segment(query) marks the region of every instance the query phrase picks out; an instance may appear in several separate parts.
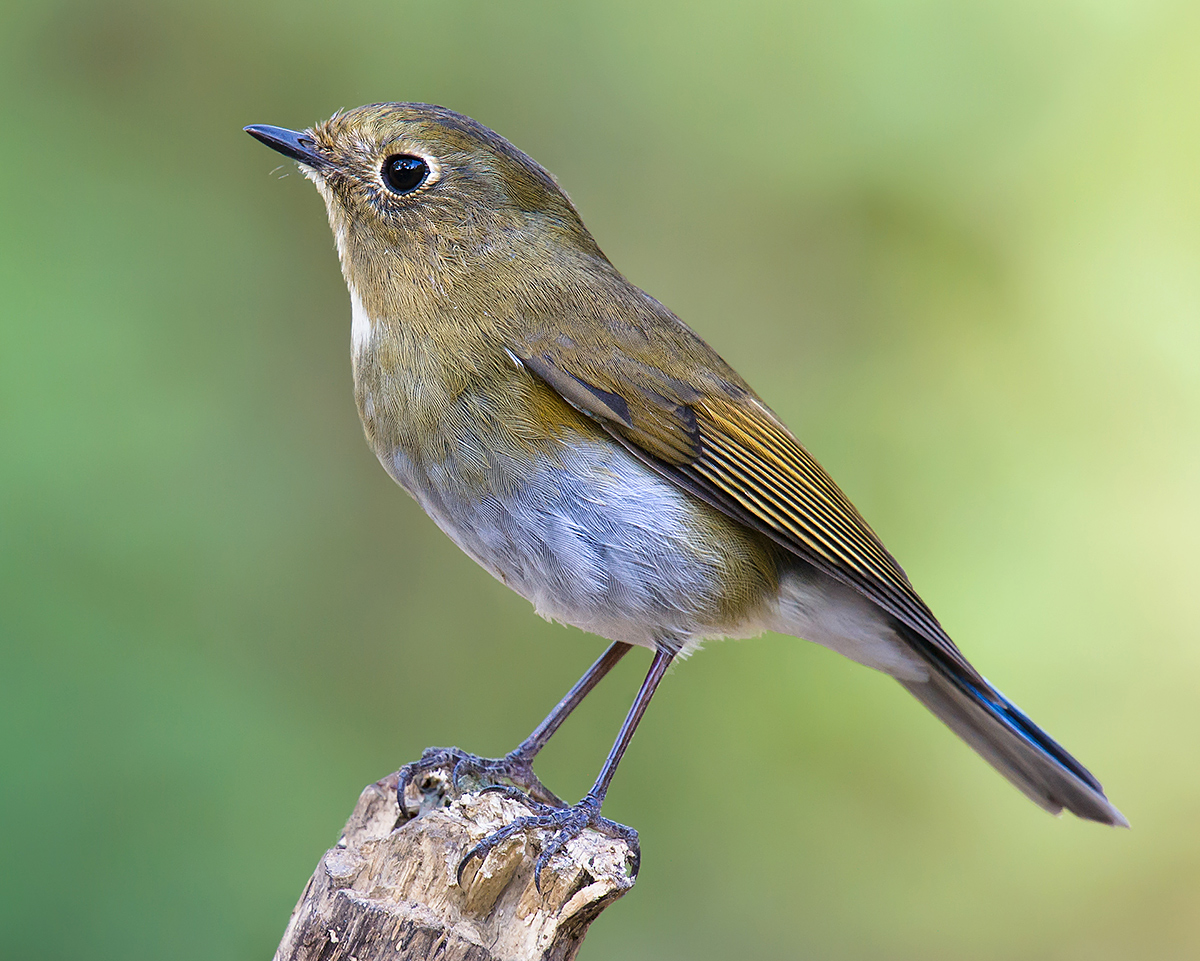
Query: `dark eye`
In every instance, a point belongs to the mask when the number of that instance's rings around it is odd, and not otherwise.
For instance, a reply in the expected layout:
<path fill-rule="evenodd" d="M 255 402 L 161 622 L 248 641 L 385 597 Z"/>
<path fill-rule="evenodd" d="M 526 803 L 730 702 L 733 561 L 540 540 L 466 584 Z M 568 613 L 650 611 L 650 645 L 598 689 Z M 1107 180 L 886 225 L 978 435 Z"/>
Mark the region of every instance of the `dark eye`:
<path fill-rule="evenodd" d="M 382 171 L 383 180 L 389 189 L 398 194 L 406 194 L 418 188 L 426 179 L 429 173 L 429 167 L 423 159 L 409 155 L 393 155 L 385 160 Z"/>

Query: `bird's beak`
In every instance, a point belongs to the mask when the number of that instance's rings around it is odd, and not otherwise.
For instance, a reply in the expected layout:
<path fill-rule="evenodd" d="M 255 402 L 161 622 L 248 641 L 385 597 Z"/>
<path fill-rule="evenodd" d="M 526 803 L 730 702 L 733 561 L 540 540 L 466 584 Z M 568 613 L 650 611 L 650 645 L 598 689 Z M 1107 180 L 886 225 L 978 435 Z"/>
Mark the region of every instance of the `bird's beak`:
<path fill-rule="evenodd" d="M 268 125 L 250 125 L 243 128 L 246 132 L 269 147 L 307 166 L 320 169 L 330 166 L 331 161 L 317 152 L 316 143 L 305 133 Z"/>

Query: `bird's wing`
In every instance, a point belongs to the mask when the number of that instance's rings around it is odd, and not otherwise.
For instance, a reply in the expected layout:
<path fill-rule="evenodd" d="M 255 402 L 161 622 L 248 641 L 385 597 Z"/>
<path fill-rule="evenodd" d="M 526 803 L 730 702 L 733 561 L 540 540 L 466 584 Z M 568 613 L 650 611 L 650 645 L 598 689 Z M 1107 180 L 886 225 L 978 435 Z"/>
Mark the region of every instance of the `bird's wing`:
<path fill-rule="evenodd" d="M 905 687 L 1036 803 L 1055 813 L 1066 807 L 1081 817 L 1121 826 L 1128 823 L 1106 797 L 1098 780 L 996 690 L 966 661 L 910 584 L 903 571 L 841 491 L 792 434 L 719 357 L 672 317 L 664 323 L 633 327 L 610 323 L 557 336 L 532 338 L 512 353 L 528 370 L 661 475 L 736 520 L 759 531 L 816 568 L 861 592 L 896 619 L 895 632 L 932 667 L 927 681 L 900 681 Z M 665 352 L 673 358 L 673 376 L 643 359 Z"/>
<path fill-rule="evenodd" d="M 625 350 L 619 341 L 595 344 L 590 352 L 565 351 L 549 340 L 522 344 L 513 353 L 522 364 L 580 412 L 597 421 L 612 436 L 655 471 L 732 518 L 763 533 L 815 567 L 858 590 L 922 638 L 929 654 L 976 683 L 987 685 L 959 651 L 910 584 L 904 572 L 843 493 L 795 437 L 714 353 L 708 366 L 693 351 L 687 379 L 672 376 L 634 355 L 646 350 Z"/>

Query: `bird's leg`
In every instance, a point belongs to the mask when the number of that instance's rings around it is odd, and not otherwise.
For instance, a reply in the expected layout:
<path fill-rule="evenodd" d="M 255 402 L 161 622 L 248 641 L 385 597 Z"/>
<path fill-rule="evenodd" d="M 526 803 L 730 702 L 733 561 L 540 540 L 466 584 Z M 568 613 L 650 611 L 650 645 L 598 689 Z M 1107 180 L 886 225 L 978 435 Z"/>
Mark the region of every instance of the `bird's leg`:
<path fill-rule="evenodd" d="M 638 858 L 638 836 L 636 830 L 601 817 L 600 810 L 615 771 L 656 689 L 675 655 L 674 651 L 659 649 L 593 787 L 575 806 L 550 808 L 540 815 L 519 818 L 489 835 L 467 852 L 458 865 L 457 878 L 461 885 L 464 870 L 470 861 L 477 857 L 483 860 L 494 847 L 516 833 L 533 829 L 541 829 L 555 832 L 545 845 L 535 865 L 534 880 L 539 892 L 541 872 L 554 854 L 589 827 L 628 842 Z M 635 861 L 632 873 L 637 874 L 638 865 Z"/>
<path fill-rule="evenodd" d="M 414 783 L 423 795 L 435 792 L 437 786 L 428 775 L 437 770 L 450 770 L 453 785 L 457 786 L 460 777 L 470 777 L 486 788 L 521 791 L 534 801 L 553 807 L 565 807 L 565 803 L 541 783 L 532 769 L 532 761 L 565 720 L 594 687 L 631 648 L 629 644 L 615 641 L 588 670 L 530 735 L 515 749 L 501 759 L 483 758 L 455 748 L 427 748 L 419 760 L 401 768 L 397 786 L 397 795 L 401 811 L 405 811 L 405 792 L 409 783 Z"/>

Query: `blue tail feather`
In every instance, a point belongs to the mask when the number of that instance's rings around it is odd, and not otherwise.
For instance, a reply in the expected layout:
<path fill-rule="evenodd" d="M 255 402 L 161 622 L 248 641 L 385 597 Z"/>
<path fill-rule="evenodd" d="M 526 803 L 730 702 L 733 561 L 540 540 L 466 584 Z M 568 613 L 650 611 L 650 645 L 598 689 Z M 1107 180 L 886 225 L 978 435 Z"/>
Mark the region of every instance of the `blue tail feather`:
<path fill-rule="evenodd" d="M 1108 800 L 1098 779 L 1014 704 L 988 683 L 986 689 L 966 678 L 937 656 L 936 650 L 911 635 L 906 638 L 926 659 L 930 669 L 929 680 L 899 682 L 1000 772 L 1037 804 L 1057 815 L 1064 808 L 1081 817 L 1112 825 L 1128 827 L 1128 821 Z"/>

